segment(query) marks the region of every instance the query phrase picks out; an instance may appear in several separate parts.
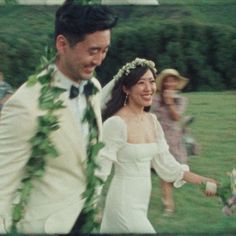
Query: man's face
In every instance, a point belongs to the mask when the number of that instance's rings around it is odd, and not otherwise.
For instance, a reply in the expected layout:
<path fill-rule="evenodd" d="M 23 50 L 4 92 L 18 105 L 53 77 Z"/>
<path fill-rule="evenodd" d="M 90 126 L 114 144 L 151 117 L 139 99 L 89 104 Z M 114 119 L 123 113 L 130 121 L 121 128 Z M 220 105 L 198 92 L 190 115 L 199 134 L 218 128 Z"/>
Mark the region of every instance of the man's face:
<path fill-rule="evenodd" d="M 94 33 L 88 34 L 86 35 L 84 40 L 78 43 L 71 47 L 68 41 L 64 36 L 60 35 L 57 38 L 57 48 L 59 55 L 59 60 L 57 64 L 60 70 L 67 76 L 74 81 L 79 82 L 82 80 L 86 80 L 91 78 L 96 67 L 100 65 L 104 59 L 108 50 L 110 43 L 110 30 L 105 30 L 103 31 L 98 31 Z"/>

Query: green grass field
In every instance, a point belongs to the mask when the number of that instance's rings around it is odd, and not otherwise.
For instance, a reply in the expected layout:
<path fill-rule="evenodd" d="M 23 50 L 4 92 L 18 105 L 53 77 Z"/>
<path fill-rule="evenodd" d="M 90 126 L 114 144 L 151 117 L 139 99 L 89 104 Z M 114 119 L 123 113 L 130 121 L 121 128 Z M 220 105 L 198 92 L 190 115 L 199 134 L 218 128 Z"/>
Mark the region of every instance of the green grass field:
<path fill-rule="evenodd" d="M 234 166 L 236 169 L 236 91 L 228 92 L 207 92 L 187 93 L 183 94 L 189 99 L 189 105 L 185 115 L 193 115 L 195 120 L 191 127 L 193 135 L 201 145 L 201 155 L 190 157 L 189 162 L 190 168 L 194 171 L 200 174 L 215 178 L 219 180 L 225 175 L 227 171 L 231 171 Z M 151 221 L 158 233 L 168 233 L 176 235 L 205 235 L 208 233 L 211 235 L 236 235 L 236 213 L 230 217 L 225 217 L 221 211 L 222 207 L 221 203 L 217 197 L 209 198 L 205 197 L 201 191 L 199 186 L 188 184 L 179 189 L 175 189 L 174 193 L 176 204 L 176 213 L 172 216 L 168 217 L 162 216 L 162 206 L 160 196 L 159 179 L 153 173 L 153 188 L 149 213 L 149 217 Z"/>

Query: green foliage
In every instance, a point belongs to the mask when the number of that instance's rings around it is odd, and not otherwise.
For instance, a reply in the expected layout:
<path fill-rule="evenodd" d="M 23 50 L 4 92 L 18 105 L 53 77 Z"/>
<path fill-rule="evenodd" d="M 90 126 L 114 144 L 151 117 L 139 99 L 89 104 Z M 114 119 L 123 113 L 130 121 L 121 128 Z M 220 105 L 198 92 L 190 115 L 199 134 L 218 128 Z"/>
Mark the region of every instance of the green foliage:
<path fill-rule="evenodd" d="M 94 111 L 89 97 L 97 93 L 98 89 L 95 87 L 91 81 L 88 81 L 84 89 L 85 96 L 87 97 L 88 105 L 86 108 L 83 119 L 83 122 L 89 122 L 89 136 L 87 150 L 86 173 L 87 182 L 86 189 L 83 194 L 83 198 L 86 198 L 85 203 L 81 213 L 83 216 L 83 223 L 80 229 L 81 233 L 95 232 L 98 230 L 99 224 L 96 220 L 96 215 L 98 214 L 98 210 L 96 206 L 97 197 L 96 192 L 96 188 L 104 182 L 99 178 L 95 176 L 95 171 L 98 167 L 96 160 L 97 155 L 99 151 L 104 145 L 103 143 L 99 142 L 98 133 L 98 128 L 96 119 L 96 115 Z"/>
<path fill-rule="evenodd" d="M 5 4 L 8 4 L 6 5 L 11 4 L 17 4 L 17 0 L 5 0 Z"/>
<path fill-rule="evenodd" d="M 228 4 L 233 4 L 236 2 L 233 0 L 197 0 L 199 1 L 193 0 L 188 0 L 188 4 L 193 5 L 203 4 L 208 5 L 223 4 L 223 5 Z M 184 5 L 186 4 L 186 0 L 160 0 L 161 4 L 169 4 L 173 5 L 174 4 Z"/>
<path fill-rule="evenodd" d="M 75 3 L 82 4 L 100 4 L 101 2 L 101 0 L 74 0 Z"/>
<path fill-rule="evenodd" d="M 207 25 L 194 22 L 185 21 L 177 23 L 168 22 L 160 24 L 153 21 L 151 25 L 146 22 L 138 25 L 134 28 L 122 28 L 118 31 L 114 33 L 112 45 L 111 49 L 105 62 L 98 71 L 97 75 L 103 79 L 103 84 L 109 81 L 121 65 L 137 56 L 147 58 L 153 60 L 156 64 L 159 71 L 165 68 L 170 68 L 174 67 L 191 80 L 186 90 L 190 91 L 207 90 L 213 90 L 236 89 L 233 74 L 235 71 L 235 51 L 231 50 L 235 43 L 235 35 L 236 31 L 225 27 Z"/>
<path fill-rule="evenodd" d="M 12 86 L 16 88 L 28 79 L 26 78 L 35 72 L 37 64 L 39 66 L 41 56 L 44 54 L 45 46 L 52 44 L 52 38 L 54 15 L 53 17 L 56 7 L 54 6 L 49 7 L 47 6 L 35 6 L 13 5 L 15 6 L 7 5 L 1 5 L 0 8 L 0 62 L 1 60 L 0 71 L 3 71 L 6 79 Z"/>
<path fill-rule="evenodd" d="M 196 5 L 194 1 L 174 1 L 164 0 L 158 7 L 142 6 L 112 6 L 119 17 L 119 24 L 113 31 L 112 42 L 112 46 L 102 67 L 97 70 L 97 74 L 103 84 L 109 81 L 118 70 L 118 68 L 129 60 L 133 60 L 136 57 L 143 57 L 154 60 L 160 70 L 166 67 L 175 67 L 182 73 L 191 79 L 186 91 L 209 90 L 219 90 L 236 88 L 236 67 L 235 63 L 236 55 L 235 50 L 231 50 L 236 47 L 235 16 L 236 4 L 230 0 L 225 1 L 219 0 L 212 2 L 201 0 Z M 27 77 L 35 71 L 35 66 L 39 63 L 38 59 L 44 49 L 45 45 L 52 45 L 54 14 L 57 7 L 53 6 L 24 6 L 20 5 L 12 6 L 8 5 L 0 7 L 0 62 L 1 60 L 0 70 L 4 72 L 7 81 L 15 87 L 17 87 L 23 83 Z"/>
<path fill-rule="evenodd" d="M 218 195 L 222 200 L 224 204 L 226 204 L 228 199 L 231 197 L 232 197 L 231 185 L 229 180 L 225 178 L 222 178 L 220 182 L 220 185 L 218 189 L 219 189 L 217 193 Z"/>

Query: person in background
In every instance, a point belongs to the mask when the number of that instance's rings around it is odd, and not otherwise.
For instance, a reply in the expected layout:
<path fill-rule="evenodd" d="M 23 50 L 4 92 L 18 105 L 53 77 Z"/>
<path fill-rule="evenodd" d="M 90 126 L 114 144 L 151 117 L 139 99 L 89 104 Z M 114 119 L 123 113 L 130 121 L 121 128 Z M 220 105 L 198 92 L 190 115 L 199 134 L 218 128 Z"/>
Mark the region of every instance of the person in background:
<path fill-rule="evenodd" d="M 170 68 L 162 70 L 160 74 L 156 77 L 157 90 L 157 94 L 154 96 L 153 101 L 151 108 L 151 112 L 155 114 L 163 129 L 167 143 L 168 143 L 170 152 L 175 158 L 178 162 L 182 164 L 186 164 L 188 159 L 187 152 L 183 142 L 183 136 L 181 124 L 180 122 L 183 114 L 185 112 L 187 104 L 187 98 L 179 94 L 179 91 L 185 87 L 188 82 L 188 79 L 180 75 L 178 71 Z M 164 205 L 164 214 L 168 215 L 174 212 L 175 208 L 175 205 L 172 192 L 172 183 L 169 183 L 163 180 L 160 180 L 162 192 L 162 201 Z"/>
<path fill-rule="evenodd" d="M 93 225 L 93 220 L 89 221 L 84 218 L 88 209 L 85 205 L 88 198 L 83 192 L 93 192 L 88 196 L 93 199 L 95 187 L 89 188 L 90 179 L 94 180 L 94 174 L 88 175 L 87 165 L 91 164 L 91 159 L 88 158 L 91 145 L 97 144 L 101 134 L 102 121 L 100 103 L 100 93 L 101 87 L 99 81 L 93 76 L 95 70 L 104 60 L 111 43 L 111 30 L 116 24 L 117 18 L 107 6 L 99 5 L 82 5 L 68 1 L 57 9 L 55 19 L 55 45 L 57 53 L 55 61 L 38 74 L 30 77 L 29 82 L 22 85 L 7 102 L 2 111 L 0 122 L 0 234 L 11 230 L 26 234 L 66 234 L 72 231 L 80 232 L 84 222 Z M 86 112 L 89 108 L 89 118 Z M 86 233 L 90 233 L 90 229 L 87 229 Z"/>
<path fill-rule="evenodd" d="M 12 89 L 11 85 L 10 85 L 4 80 L 4 76 L 2 72 L 0 72 L 0 113 L 4 104 L 10 97 L 13 93 L 13 89 Z"/>
<path fill-rule="evenodd" d="M 103 101 L 105 107 L 102 113 L 104 122 L 103 127 L 103 141 L 105 145 L 98 155 L 98 165 L 101 167 L 96 170 L 96 175 L 105 181 L 109 175 L 114 164 L 114 174 L 111 181 L 106 198 L 104 212 L 101 225 L 100 233 L 156 233 L 154 229 L 147 217 L 148 209 L 151 193 L 151 167 L 166 181 L 171 183 L 176 187 L 182 186 L 186 181 L 195 184 L 199 184 L 209 182 L 215 185 L 215 180 L 202 176 L 196 174 L 190 171 L 187 165 L 178 163 L 168 150 L 168 146 L 165 139 L 163 131 L 155 115 L 150 113 L 149 109 L 152 103 L 152 98 L 156 91 L 156 70 L 154 62 L 141 58 L 137 58 L 122 67 L 114 77 L 102 90 Z M 206 194 L 210 196 L 215 192 L 206 190 Z"/>

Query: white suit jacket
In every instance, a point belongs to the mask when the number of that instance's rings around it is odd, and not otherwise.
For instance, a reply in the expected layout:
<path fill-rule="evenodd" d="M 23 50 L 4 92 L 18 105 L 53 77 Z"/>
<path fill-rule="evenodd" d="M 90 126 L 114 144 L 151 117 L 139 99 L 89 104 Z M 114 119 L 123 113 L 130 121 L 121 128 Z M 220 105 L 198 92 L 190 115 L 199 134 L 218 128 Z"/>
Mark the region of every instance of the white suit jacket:
<path fill-rule="evenodd" d="M 35 233 L 39 234 L 48 233 L 69 233 L 72 227 L 83 207 L 84 201 L 81 196 L 85 189 L 86 148 L 81 131 L 76 119 L 67 105 L 69 100 L 67 93 L 62 93 L 61 98 L 64 102 L 65 108 L 55 111 L 59 116 L 60 128 L 52 133 L 52 140 L 59 152 L 58 158 L 47 158 L 46 169 L 44 176 L 40 179 L 33 182 L 33 188 L 30 196 L 30 200 L 25 210 L 25 216 L 19 225 L 18 230 L 23 233 Z M 37 126 L 37 117 L 44 114 L 44 111 L 38 109 L 38 99 L 40 92 L 41 85 L 38 83 L 32 87 L 27 87 L 26 84 L 22 85 L 4 106 L 0 119 L 0 232 L 5 234 L 11 223 L 11 214 L 12 202 L 17 199 L 16 192 L 22 178 L 25 166 L 31 154 L 31 148 L 29 141 L 35 134 Z M 102 125 L 100 107 L 100 93 L 91 97 L 91 102 L 95 111 L 100 132 Z M 62 87 L 56 72 L 53 81 L 53 86 Z M 101 90 L 99 82 L 95 78 L 91 78 L 92 82 Z"/>

